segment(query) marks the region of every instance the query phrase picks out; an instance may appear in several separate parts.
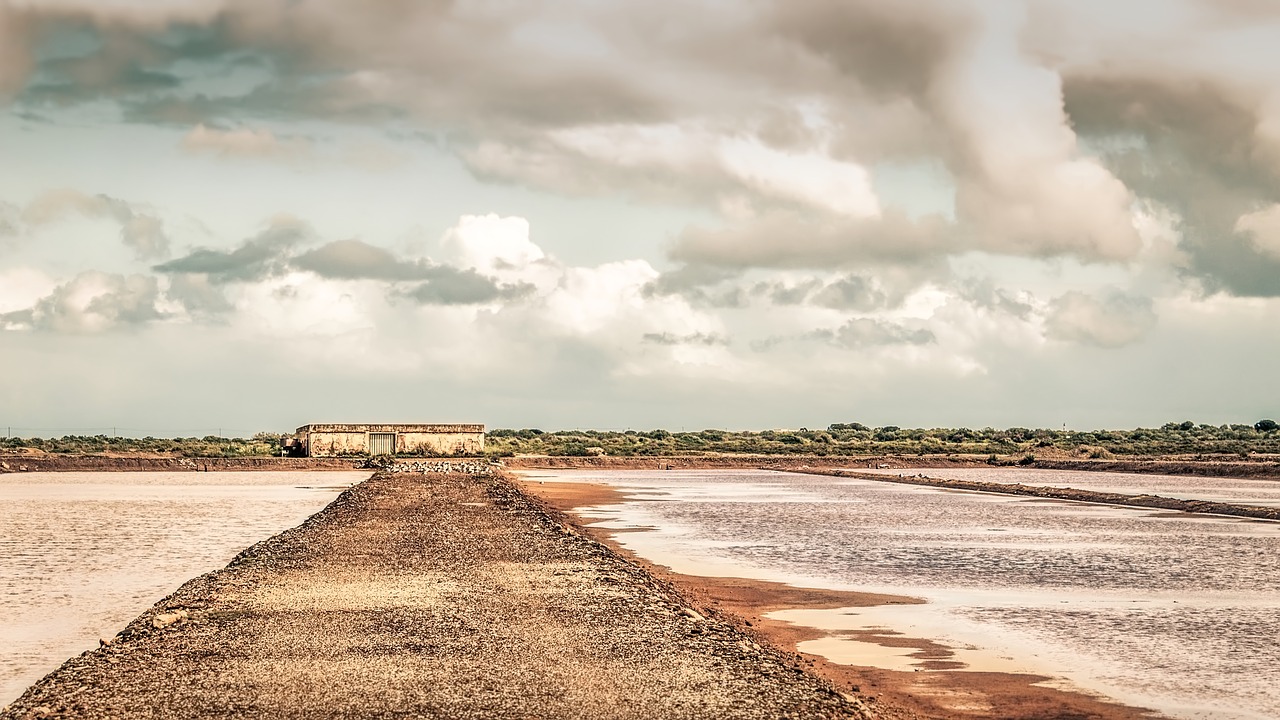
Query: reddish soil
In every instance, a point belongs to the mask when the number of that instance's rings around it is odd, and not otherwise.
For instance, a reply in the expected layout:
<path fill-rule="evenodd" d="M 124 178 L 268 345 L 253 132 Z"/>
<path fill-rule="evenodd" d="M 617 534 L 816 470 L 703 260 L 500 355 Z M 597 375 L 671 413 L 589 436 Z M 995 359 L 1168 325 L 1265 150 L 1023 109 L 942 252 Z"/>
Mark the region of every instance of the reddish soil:
<path fill-rule="evenodd" d="M 613 487 L 596 483 L 544 482 L 520 477 L 519 486 L 563 514 L 566 522 L 638 563 L 661 579 L 671 583 L 704 614 L 730 623 L 785 652 L 794 654 L 807 668 L 873 707 L 878 716 L 892 720 L 919 720 L 1007 718 L 1011 720 L 1062 720 L 1090 718 L 1101 720 L 1148 720 L 1161 717 L 1152 711 L 1130 707 L 1082 693 L 1063 691 L 1035 684 L 1050 679 L 1038 675 L 953 670 L 949 650 L 927 639 L 868 632 L 838 633 L 854 639 L 874 640 L 879 645 L 916 648 L 927 672 L 905 672 L 833 663 L 820 656 L 797 652 L 797 643 L 828 636 L 832 633 L 762 617 L 773 611 L 797 608 L 826 609 L 923 602 L 911 597 L 797 587 L 775 582 L 738 578 L 689 576 L 644 561 L 617 543 L 612 530 L 584 526 L 592 519 L 575 514 L 575 509 L 621 502 L 627 497 Z"/>

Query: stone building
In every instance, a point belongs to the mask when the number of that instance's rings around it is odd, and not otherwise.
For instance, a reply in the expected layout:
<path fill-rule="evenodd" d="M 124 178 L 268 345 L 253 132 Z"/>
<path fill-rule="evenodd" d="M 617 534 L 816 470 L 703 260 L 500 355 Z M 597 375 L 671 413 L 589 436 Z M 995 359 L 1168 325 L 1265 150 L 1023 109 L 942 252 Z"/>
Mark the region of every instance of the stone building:
<path fill-rule="evenodd" d="M 481 454 L 484 447 L 484 424 L 310 424 L 298 428 L 296 432 L 297 451 L 303 455 L 313 457 L 376 455 L 473 456 Z"/>

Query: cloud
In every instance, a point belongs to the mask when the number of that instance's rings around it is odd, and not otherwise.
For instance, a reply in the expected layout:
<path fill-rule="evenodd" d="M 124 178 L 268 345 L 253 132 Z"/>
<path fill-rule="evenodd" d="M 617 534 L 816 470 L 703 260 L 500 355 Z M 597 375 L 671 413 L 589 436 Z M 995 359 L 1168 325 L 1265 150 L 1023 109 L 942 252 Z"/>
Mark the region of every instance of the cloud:
<path fill-rule="evenodd" d="M 638 4 L 493 9 L 477 6 L 371 7 L 356 23 L 324 0 L 306 4 L 227 1 L 215 12 L 165 9 L 81 16 L 81 27 L 101 40 L 101 49 L 43 65 L 44 76 L 60 77 L 87 99 L 105 93 L 151 107 L 153 121 L 198 123 L 187 144 L 237 153 L 274 153 L 282 140 L 246 124 L 268 118 L 349 120 L 361 117 L 399 117 L 439 134 L 481 175 L 575 192 L 658 192 L 678 202 L 740 205 L 764 215 L 723 231 L 739 237 L 776 223 L 776 212 L 799 207 L 832 217 L 814 221 L 820 226 L 890 215 L 884 222 L 839 228 L 821 235 L 898 235 L 911 232 L 875 192 L 869 167 L 881 160 L 940 160 L 956 183 L 956 229 L 927 222 L 919 231 L 937 243 L 905 242 L 898 254 L 909 256 L 972 247 L 1039 257 L 1066 255 L 1105 261 L 1130 258 L 1139 246 L 1127 212 L 1132 196 L 1107 170 L 1080 153 L 1060 103 L 1058 74 L 1029 60 L 1017 46 L 1017 18 L 968 6 L 886 7 L 868 0 L 837 5 L 813 1 L 760 4 L 728 21 L 714 2 L 682 6 L 682 33 L 636 33 L 669 22 L 665 14 Z M 260 81 L 221 95 L 168 88 L 180 60 L 191 82 L 249 58 L 264 68 Z M 830 249 L 800 242 L 788 258 L 757 254 L 759 261 L 798 267 L 823 262 Z M 71 23 L 68 14 L 39 14 L 49 23 Z M 237 130 L 211 129 L 213 122 L 239 123 Z M 678 248 L 676 258 L 696 255 L 696 248 Z M 165 28 L 165 43 L 152 42 L 158 28 Z M 498 62 L 500 57 L 521 57 L 519 65 Z"/>
<path fill-rule="evenodd" d="M 642 342 L 651 344 L 668 346 L 689 345 L 720 346 L 729 345 L 728 338 L 718 334 L 697 332 L 681 335 L 676 335 L 671 333 L 663 332 L 661 333 L 645 333 L 642 337 Z"/>
<path fill-rule="evenodd" d="M 100 332 L 122 327 L 139 326 L 165 317 L 156 307 L 160 297 L 157 279 L 151 276 L 110 274 L 92 271 L 79 274 L 69 282 L 58 286 L 48 295 L 40 299 L 29 309 L 0 314 L 0 321 L 7 329 L 26 328 L 74 333 Z"/>
<path fill-rule="evenodd" d="M 1280 260 L 1280 204 L 1275 204 L 1264 209 L 1241 216 L 1237 221 L 1234 229 L 1238 233 L 1247 234 L 1253 246 L 1259 253 L 1276 260 Z"/>
<path fill-rule="evenodd" d="M 354 239 L 331 242 L 295 257 L 290 262 L 294 267 L 312 272 L 322 277 L 334 279 L 374 279 L 391 281 L 424 280 L 432 273 L 432 266 L 420 261 L 407 261 L 397 258 L 389 251 Z"/>
<path fill-rule="evenodd" d="M 153 260 L 167 255 L 170 242 L 162 222 L 155 214 L 129 202 L 103 194 L 91 195 L 72 190 L 56 190 L 43 193 L 26 206 L 22 213 L 22 219 L 27 225 L 38 226 L 54 222 L 69 214 L 79 214 L 86 217 L 112 219 L 120 225 L 120 242 L 133 250 L 138 259 Z M 5 219 L 0 215 L 0 226 Z"/>
<path fill-rule="evenodd" d="M 519 268 L 544 259 L 545 255 L 542 249 L 531 241 L 528 221 L 520 217 L 500 217 L 494 213 L 481 216 L 465 215 L 446 232 L 441 242 L 444 251 L 462 265 L 488 271 Z"/>
<path fill-rule="evenodd" d="M 287 255 L 295 246 L 311 236 L 312 232 L 307 224 L 288 216 L 280 216 L 271 220 L 265 230 L 230 251 L 198 249 L 189 254 L 154 267 L 157 272 L 169 274 L 202 274 L 215 283 L 243 282 L 260 280 L 282 271 L 287 264 Z"/>
<path fill-rule="evenodd" d="M 473 269 L 435 264 L 425 260 L 401 260 L 389 251 L 354 239 L 332 242 L 293 258 L 290 262 L 294 267 L 331 279 L 369 279 L 396 282 L 420 281 L 414 288 L 396 290 L 395 295 L 408 298 L 422 304 L 441 305 L 468 305 L 521 299 L 531 294 L 535 288 L 526 282 L 502 283 Z M 541 250 L 529 242 L 527 247 L 516 241 L 522 236 L 527 244 L 528 224 L 521 218 L 498 219 L 495 215 L 484 218 L 465 216 L 445 237 L 444 246 L 483 266 L 509 266 L 515 262 L 527 262 L 529 258 L 542 258 Z M 523 228 L 523 236 L 511 233 L 513 228 Z"/>
<path fill-rule="evenodd" d="M 223 157 L 233 157 L 261 159 L 301 160 L 313 152 L 311 141 L 302 138 L 292 137 L 281 138 L 270 130 L 262 128 L 240 127 L 229 129 L 221 129 L 200 123 L 182 139 L 182 149 L 192 153 L 207 153 Z"/>
<path fill-rule="evenodd" d="M 872 318 L 854 318 L 833 331 L 829 330 L 816 331 L 812 336 L 828 340 L 840 346 L 848 348 L 861 348 L 894 345 L 923 345 L 935 342 L 935 335 L 926 328 L 911 328 L 901 324 Z"/>
<path fill-rule="evenodd" d="M 642 289 L 643 296 L 647 298 L 669 296 L 679 296 L 696 305 L 707 307 L 732 308 L 745 306 L 749 300 L 747 291 L 740 287 L 723 288 L 719 286 L 726 281 L 738 276 L 740 272 L 719 267 L 697 264 L 686 264 L 677 268 L 660 273 L 655 279 L 647 283 Z"/>
<path fill-rule="evenodd" d="M 1280 196 L 1280 136 L 1267 133 L 1280 119 L 1280 106 L 1267 107 L 1264 100 L 1236 79 L 1170 69 L 1134 69 L 1127 72 L 1089 67 L 1069 72 L 1064 81 L 1065 106 L 1080 134 L 1102 147 L 1107 165 L 1140 196 L 1149 198 L 1170 209 L 1178 219 L 1180 246 L 1190 260 L 1185 270 L 1211 287 L 1242 295 L 1280 296 L 1280 259 L 1267 253 L 1244 234 L 1240 219 Z"/>
<path fill-rule="evenodd" d="M 868 262 L 915 262 L 963 247 L 952 224 L 937 215 L 913 220 L 900 212 L 888 212 L 879 218 L 840 218 L 813 213 L 778 211 L 720 227 L 691 227 L 682 232 L 671 249 L 671 258 L 685 263 L 733 268 L 769 267 L 830 268 L 864 264 Z"/>
<path fill-rule="evenodd" d="M 996 286 L 990 278 L 960 280 L 957 284 L 957 296 L 975 308 L 1003 313 L 1024 320 L 1028 320 L 1036 308 L 1024 298 L 1012 296 L 1005 290 Z"/>
<path fill-rule="evenodd" d="M 534 293 L 535 287 L 527 283 L 503 284 L 490 277 L 482 275 L 473 269 L 459 269 L 448 266 L 432 266 L 427 272 L 428 280 L 401 294 L 423 305 L 470 305 L 525 298 Z"/>
<path fill-rule="evenodd" d="M 9 2 L 0 3 L 0 103 L 5 102 L 19 92 L 25 84 L 35 65 L 31 47 L 32 33 L 29 10 L 13 7 Z"/>
<path fill-rule="evenodd" d="M 1076 290 L 1069 292 L 1051 301 L 1045 322 L 1046 336 L 1052 339 L 1106 348 L 1117 348 L 1137 342 L 1150 332 L 1156 325 L 1157 317 L 1150 298 L 1126 294 L 1117 290 L 1111 290 L 1099 298 Z"/>
<path fill-rule="evenodd" d="M 828 308 L 861 311 L 869 311 L 884 308 L 890 304 L 890 299 L 874 280 L 857 275 L 848 275 L 824 286 L 812 299 L 815 304 Z"/>
<path fill-rule="evenodd" d="M 200 274 L 176 273 L 169 276 L 165 294 L 168 299 L 179 304 L 190 317 L 198 321 L 221 320 L 234 311 L 235 307 L 227 298 L 220 287 L 213 284 L 208 275 Z"/>

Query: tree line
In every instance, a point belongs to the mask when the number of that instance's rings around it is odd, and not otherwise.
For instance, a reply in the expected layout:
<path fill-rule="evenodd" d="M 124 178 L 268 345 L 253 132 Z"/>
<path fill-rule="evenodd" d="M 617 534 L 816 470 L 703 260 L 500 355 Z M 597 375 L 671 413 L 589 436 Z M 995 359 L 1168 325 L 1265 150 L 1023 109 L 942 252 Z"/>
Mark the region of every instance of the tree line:
<path fill-rule="evenodd" d="M 588 430 L 493 429 L 486 434 L 486 454 L 497 457 L 524 454 L 564 456 L 642 456 L 743 453 L 773 455 L 802 454 L 825 456 L 904 454 L 1013 456 L 1039 453 L 1095 458 L 1180 455 L 1237 456 L 1280 454 L 1280 425 L 1266 418 L 1253 424 L 1208 425 L 1188 421 L 1167 423 L 1157 428 L 1088 431 L 1022 428 L 904 428 L 890 425 L 875 427 L 856 422 L 830 424 L 824 429 L 784 429 L 745 431 L 710 429 L 678 433 L 663 429 L 614 431 Z M 139 438 L 71 435 L 55 438 L 0 438 L 0 454 L 34 450 L 59 454 L 137 453 L 181 457 L 266 457 L 280 454 L 280 442 L 288 433 L 260 432 L 249 438 L 217 437 Z"/>

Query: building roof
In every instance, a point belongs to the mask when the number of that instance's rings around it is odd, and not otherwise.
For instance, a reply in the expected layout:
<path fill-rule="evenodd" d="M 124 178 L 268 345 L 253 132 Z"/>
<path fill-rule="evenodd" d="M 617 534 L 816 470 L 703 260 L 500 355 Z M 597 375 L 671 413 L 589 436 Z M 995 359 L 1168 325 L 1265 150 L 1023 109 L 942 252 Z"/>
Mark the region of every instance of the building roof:
<path fill-rule="evenodd" d="M 309 424 L 297 428 L 296 433 L 334 432 L 415 433 L 483 433 L 485 426 L 481 424 L 443 424 L 439 423 L 421 424 Z"/>

